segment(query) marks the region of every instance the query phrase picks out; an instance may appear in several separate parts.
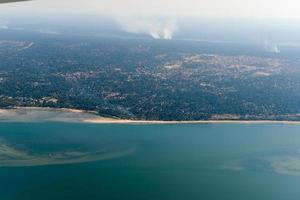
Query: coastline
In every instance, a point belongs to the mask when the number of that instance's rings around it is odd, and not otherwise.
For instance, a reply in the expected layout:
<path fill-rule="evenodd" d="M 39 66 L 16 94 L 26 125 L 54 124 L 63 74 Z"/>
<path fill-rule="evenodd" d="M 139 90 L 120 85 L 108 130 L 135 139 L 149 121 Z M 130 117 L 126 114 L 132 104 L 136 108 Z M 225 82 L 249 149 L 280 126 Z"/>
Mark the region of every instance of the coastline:
<path fill-rule="evenodd" d="M 81 110 L 77 109 L 63 108 L 59 108 L 43 107 L 14 107 L 10 109 L 0 109 L 0 111 L 7 110 L 30 110 L 28 111 L 33 110 L 50 111 L 62 111 L 74 113 L 92 113 L 89 111 Z"/>
<path fill-rule="evenodd" d="M 168 121 L 148 120 L 133 120 L 119 119 L 101 118 L 101 117 L 97 119 L 86 119 L 81 121 L 85 123 L 98 124 L 291 124 L 300 125 L 300 121 L 291 121 L 283 120 L 285 121 L 275 120 L 203 120 L 183 121 Z"/>
<path fill-rule="evenodd" d="M 96 112 L 76 109 L 62 108 L 38 107 L 12 107 L 14 108 L 4 109 L 0 108 L 0 118 L 4 116 L 8 117 L 13 117 L 16 115 L 11 115 L 11 113 L 26 112 L 40 111 L 59 112 L 75 114 L 77 115 L 73 118 L 69 118 L 74 120 L 74 119 L 81 123 L 98 124 L 156 124 L 291 124 L 300 125 L 300 121 L 284 120 L 241 120 L 237 119 L 203 120 L 180 121 L 174 120 L 175 121 L 152 120 L 141 120 L 123 119 L 104 117 L 97 115 Z M 83 115 L 88 114 L 88 117 L 77 117 L 82 114 Z"/>

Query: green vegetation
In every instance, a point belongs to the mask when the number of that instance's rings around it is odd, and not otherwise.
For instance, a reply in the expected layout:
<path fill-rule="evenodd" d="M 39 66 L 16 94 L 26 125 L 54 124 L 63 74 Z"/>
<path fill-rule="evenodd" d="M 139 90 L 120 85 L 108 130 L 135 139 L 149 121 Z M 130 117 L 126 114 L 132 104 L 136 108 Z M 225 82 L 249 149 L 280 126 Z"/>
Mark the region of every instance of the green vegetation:
<path fill-rule="evenodd" d="M 95 38 L 89 39 L 81 37 L 66 38 L 61 36 L 43 38 L 31 36 L 16 39 L 12 36 L 0 42 L 0 107 L 5 108 L 16 106 L 27 106 L 65 108 L 72 108 L 97 111 L 100 115 L 134 119 L 169 120 L 241 119 L 283 119 L 298 120 L 300 109 L 300 72 L 299 68 L 300 60 L 295 56 L 286 56 L 278 54 L 268 54 L 251 47 L 239 45 L 199 43 L 183 41 L 173 41 L 130 39 Z"/>

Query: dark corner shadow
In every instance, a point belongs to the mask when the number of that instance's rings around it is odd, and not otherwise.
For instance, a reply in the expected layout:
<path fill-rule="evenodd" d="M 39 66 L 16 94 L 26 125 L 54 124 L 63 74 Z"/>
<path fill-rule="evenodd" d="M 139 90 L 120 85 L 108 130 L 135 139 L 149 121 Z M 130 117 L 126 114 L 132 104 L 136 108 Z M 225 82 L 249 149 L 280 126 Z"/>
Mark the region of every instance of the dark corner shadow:
<path fill-rule="evenodd" d="M 19 2 L 26 1 L 31 1 L 29 0 L 0 0 L 0 4 L 7 3 Z"/>

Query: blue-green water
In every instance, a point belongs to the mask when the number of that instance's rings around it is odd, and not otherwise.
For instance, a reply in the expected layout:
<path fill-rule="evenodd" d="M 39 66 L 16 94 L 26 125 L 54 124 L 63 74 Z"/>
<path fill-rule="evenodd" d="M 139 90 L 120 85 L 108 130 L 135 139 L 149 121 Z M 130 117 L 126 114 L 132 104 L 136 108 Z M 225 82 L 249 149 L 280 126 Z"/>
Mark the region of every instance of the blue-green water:
<path fill-rule="evenodd" d="M 37 122 L 33 123 L 1 122 L 0 127 L 0 199 L 5 200 L 90 199 L 170 200 L 200 199 L 211 200 L 261 200 L 300 200 L 300 126 L 284 124 L 194 124 L 160 125 L 107 125 L 75 123 Z"/>

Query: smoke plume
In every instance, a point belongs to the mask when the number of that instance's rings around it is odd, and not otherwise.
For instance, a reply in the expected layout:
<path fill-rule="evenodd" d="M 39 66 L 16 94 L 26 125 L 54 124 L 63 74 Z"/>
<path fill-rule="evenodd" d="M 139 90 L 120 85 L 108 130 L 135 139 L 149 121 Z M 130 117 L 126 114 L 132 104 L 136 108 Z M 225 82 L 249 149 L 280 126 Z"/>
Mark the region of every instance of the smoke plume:
<path fill-rule="evenodd" d="M 265 47 L 264 47 L 267 52 L 274 53 L 280 53 L 280 49 L 279 49 L 277 44 L 271 44 L 267 42 L 266 41 Z"/>
<path fill-rule="evenodd" d="M 137 17 L 123 17 L 118 19 L 117 21 L 121 28 L 121 29 L 129 33 L 138 34 L 146 34 L 150 36 L 155 39 L 172 39 L 173 35 L 177 28 L 176 23 L 174 20 L 164 19 L 153 18 Z"/>

